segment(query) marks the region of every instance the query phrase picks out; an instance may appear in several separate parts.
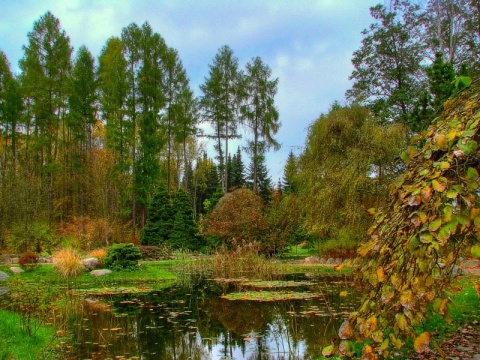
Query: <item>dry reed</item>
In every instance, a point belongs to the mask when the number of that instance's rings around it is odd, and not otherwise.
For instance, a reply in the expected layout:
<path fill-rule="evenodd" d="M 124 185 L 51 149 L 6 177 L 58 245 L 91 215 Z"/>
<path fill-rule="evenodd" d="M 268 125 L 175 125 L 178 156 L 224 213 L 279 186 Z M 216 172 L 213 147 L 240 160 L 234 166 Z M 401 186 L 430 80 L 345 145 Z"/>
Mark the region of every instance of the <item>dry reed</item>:
<path fill-rule="evenodd" d="M 54 260 L 53 264 L 55 268 L 62 276 L 67 277 L 74 277 L 80 274 L 84 269 L 84 267 L 78 254 L 75 250 L 71 249 L 62 249 L 53 254 Z"/>

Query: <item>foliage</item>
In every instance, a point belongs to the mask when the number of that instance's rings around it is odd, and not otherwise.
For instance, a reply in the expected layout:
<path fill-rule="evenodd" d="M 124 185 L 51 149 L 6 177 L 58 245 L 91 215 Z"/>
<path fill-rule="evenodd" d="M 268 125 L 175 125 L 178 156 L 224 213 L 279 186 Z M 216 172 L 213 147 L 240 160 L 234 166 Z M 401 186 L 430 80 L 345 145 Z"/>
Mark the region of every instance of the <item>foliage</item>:
<path fill-rule="evenodd" d="M 20 328 L 29 336 L 33 336 L 36 332 L 40 324 L 38 320 L 46 315 L 50 310 L 51 302 L 50 295 L 46 292 L 38 285 L 29 284 L 17 277 L 15 277 L 7 281 L 7 285 L 9 290 L 0 300 L 6 309 L 14 312 L 20 315 Z"/>
<path fill-rule="evenodd" d="M 333 239 L 321 239 L 316 242 L 316 250 L 319 257 L 344 258 L 354 258 L 356 254 L 356 250 L 358 245 L 357 243 L 353 242 L 348 238 L 340 236 L 339 238 Z"/>
<path fill-rule="evenodd" d="M 282 188 L 281 190 L 285 193 L 296 193 L 298 190 L 298 181 L 297 179 L 299 171 L 298 166 L 298 160 L 292 151 L 290 151 L 284 168 L 284 173 L 282 181 Z"/>
<path fill-rule="evenodd" d="M 156 190 L 148 209 L 148 218 L 140 241 L 142 245 L 149 245 L 154 246 L 162 244 L 167 245 L 170 236 L 174 214 L 171 203 L 171 199 L 165 187 L 160 186 Z"/>
<path fill-rule="evenodd" d="M 26 224 L 16 224 L 12 227 L 10 232 L 7 237 L 7 245 L 11 250 L 23 252 L 24 251 L 35 250 L 40 253 L 43 250 L 50 252 L 59 242 L 58 238 L 52 230 L 46 223 L 33 221 L 33 222 Z"/>
<path fill-rule="evenodd" d="M 98 259 L 100 266 L 104 266 L 103 265 L 106 255 L 107 251 L 104 249 L 94 249 L 88 253 L 86 257 L 88 258 L 92 258 L 93 257 Z"/>
<path fill-rule="evenodd" d="M 200 247 L 200 241 L 196 234 L 196 225 L 193 218 L 192 203 L 186 192 L 182 189 L 176 192 L 173 202 L 173 208 L 175 212 L 173 219 L 172 229 L 171 231 L 169 245 L 172 249 L 179 249 L 198 250 Z"/>
<path fill-rule="evenodd" d="M 334 108 L 327 114 L 323 115 L 310 126 L 305 151 L 299 158 L 298 191 L 299 200 L 305 213 L 305 227 L 308 232 L 320 238 L 347 239 L 353 243 L 357 243 L 363 239 L 363 235 L 371 224 L 371 220 L 368 216 L 367 209 L 381 206 L 386 202 L 388 193 L 387 187 L 401 168 L 397 165 L 396 161 L 405 142 L 405 127 L 399 124 L 378 125 L 369 111 L 365 108 L 358 106 Z"/>
<path fill-rule="evenodd" d="M 141 245 L 138 247 L 142 255 L 142 259 L 150 261 L 155 260 L 162 260 L 171 259 L 173 258 L 173 254 L 171 249 L 164 245 L 160 246 L 153 246 Z"/>
<path fill-rule="evenodd" d="M 247 177 L 248 181 L 248 186 L 256 192 L 263 200 L 267 202 L 270 200 L 272 193 L 272 181 L 268 174 L 268 170 L 265 163 L 265 155 L 257 154 L 255 161 L 253 161 L 249 164 Z"/>
<path fill-rule="evenodd" d="M 126 243 L 122 244 L 114 244 L 108 248 L 106 257 L 104 262 L 106 267 L 113 270 L 132 270 L 138 268 L 138 262 L 141 258 L 141 253 L 139 249 L 130 243 Z"/>
<path fill-rule="evenodd" d="M 411 145 L 403 157 L 407 160 L 405 173 L 391 185 L 391 200 L 387 209 L 376 213 L 372 227 L 368 230 L 369 240 L 359 246 L 358 253 L 362 260 L 362 265 L 357 274 L 357 279 L 363 287 L 366 295 L 360 308 L 342 325 L 339 334 L 342 339 L 348 339 L 355 335 L 358 340 L 367 339 L 372 341 L 370 346 L 384 357 L 388 357 L 393 348 L 401 348 L 407 339 L 413 339 L 416 352 L 423 352 L 430 345 L 437 346 L 429 331 L 418 329 L 425 317 L 428 305 L 432 304 L 434 312 L 447 318 L 450 299 L 444 290 L 451 281 L 455 266 L 461 254 L 478 249 L 479 241 L 480 205 L 478 195 L 480 162 L 479 157 L 480 92 L 477 85 L 446 102 L 444 115 L 422 135 L 413 140 L 425 142 L 420 151 Z"/>
<path fill-rule="evenodd" d="M 292 292 L 284 291 L 280 292 L 276 291 L 272 292 L 266 291 L 249 291 L 245 292 L 235 293 L 230 293 L 226 295 L 220 297 L 230 300 L 258 301 L 262 302 L 271 301 L 277 301 L 300 300 L 310 299 L 321 296 L 320 294 L 300 292 Z"/>
<path fill-rule="evenodd" d="M 19 263 L 22 267 L 26 267 L 32 269 L 33 267 L 31 266 L 37 265 L 39 257 L 38 254 L 31 252 L 27 252 L 23 254 L 22 255 L 19 259 Z"/>
<path fill-rule="evenodd" d="M 53 265 L 58 272 L 64 277 L 75 277 L 84 271 L 84 267 L 81 261 L 79 254 L 74 250 L 69 248 L 56 251 L 53 255 Z"/>
<path fill-rule="evenodd" d="M 214 236 L 221 240 L 222 243 L 232 248 L 243 244 L 247 244 L 257 242 L 261 243 L 262 239 L 268 228 L 268 224 L 265 218 L 263 210 L 264 205 L 262 199 L 251 190 L 245 188 L 241 188 L 230 193 L 225 194 L 220 200 L 212 212 L 202 219 L 202 235 L 207 236 Z"/>

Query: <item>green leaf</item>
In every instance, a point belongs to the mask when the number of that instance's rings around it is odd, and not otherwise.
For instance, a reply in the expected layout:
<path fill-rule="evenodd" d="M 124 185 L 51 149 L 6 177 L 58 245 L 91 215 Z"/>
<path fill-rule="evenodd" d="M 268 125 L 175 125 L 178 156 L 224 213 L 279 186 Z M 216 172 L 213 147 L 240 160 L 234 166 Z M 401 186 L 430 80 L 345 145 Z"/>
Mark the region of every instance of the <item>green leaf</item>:
<path fill-rule="evenodd" d="M 437 219 L 430 223 L 428 230 L 433 232 L 437 231 L 440 226 L 441 226 L 442 222 L 443 221 L 439 218 L 437 218 Z"/>
<path fill-rule="evenodd" d="M 458 147 L 462 152 L 463 150 L 464 155 L 467 155 L 471 153 L 477 149 L 477 143 L 475 140 L 469 139 L 465 144 L 461 143 L 458 143 Z"/>
<path fill-rule="evenodd" d="M 433 237 L 430 233 L 426 232 L 425 232 L 421 234 L 420 235 L 420 241 L 425 244 L 430 243 L 433 241 Z"/>
<path fill-rule="evenodd" d="M 477 170 L 475 168 L 469 167 L 467 170 L 467 179 L 473 181 L 477 181 L 479 175 L 478 174 Z"/>
<path fill-rule="evenodd" d="M 471 253 L 474 258 L 480 258 L 480 244 L 476 244 L 472 246 L 470 250 Z"/>

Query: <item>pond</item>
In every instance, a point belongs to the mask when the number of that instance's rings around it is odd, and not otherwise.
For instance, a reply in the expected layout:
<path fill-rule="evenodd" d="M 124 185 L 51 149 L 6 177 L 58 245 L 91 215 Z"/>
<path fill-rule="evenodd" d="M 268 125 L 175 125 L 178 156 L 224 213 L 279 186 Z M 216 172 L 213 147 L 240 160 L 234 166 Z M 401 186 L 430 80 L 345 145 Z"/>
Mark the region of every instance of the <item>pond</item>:
<path fill-rule="evenodd" d="M 315 359 L 320 355 L 323 347 L 329 344 L 336 336 L 339 326 L 348 313 L 357 306 L 357 298 L 353 291 L 350 277 L 336 274 L 328 276 L 311 276 L 299 275 L 285 277 L 274 282 L 245 283 L 193 278 L 165 289 L 142 294 L 89 295 L 82 301 L 81 312 L 72 327 L 72 340 L 64 349 L 70 359 L 143 359 L 147 360 L 196 359 Z M 301 299 L 295 299 L 298 294 Z"/>

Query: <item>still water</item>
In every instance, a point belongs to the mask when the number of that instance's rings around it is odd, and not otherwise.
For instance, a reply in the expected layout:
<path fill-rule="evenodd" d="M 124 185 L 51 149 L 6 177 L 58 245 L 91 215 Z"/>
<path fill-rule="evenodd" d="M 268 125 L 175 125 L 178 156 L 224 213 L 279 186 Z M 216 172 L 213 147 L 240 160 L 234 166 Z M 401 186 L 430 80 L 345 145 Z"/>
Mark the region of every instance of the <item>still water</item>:
<path fill-rule="evenodd" d="M 147 360 L 198 359 L 247 359 L 251 360 L 290 359 L 315 359 L 320 355 L 323 347 L 331 342 L 344 318 L 357 304 L 357 297 L 353 293 L 350 278 L 342 275 L 328 276 L 312 276 L 298 275 L 284 280 L 301 281 L 300 286 L 292 288 L 278 288 L 273 291 L 311 293 L 314 298 L 300 300 L 266 301 L 230 300 L 220 297 L 229 293 L 256 290 L 242 285 L 195 278 L 169 288 L 144 294 L 117 295 L 88 297 L 82 302 L 82 312 L 72 331 L 73 336 L 68 359 L 142 359 Z"/>

